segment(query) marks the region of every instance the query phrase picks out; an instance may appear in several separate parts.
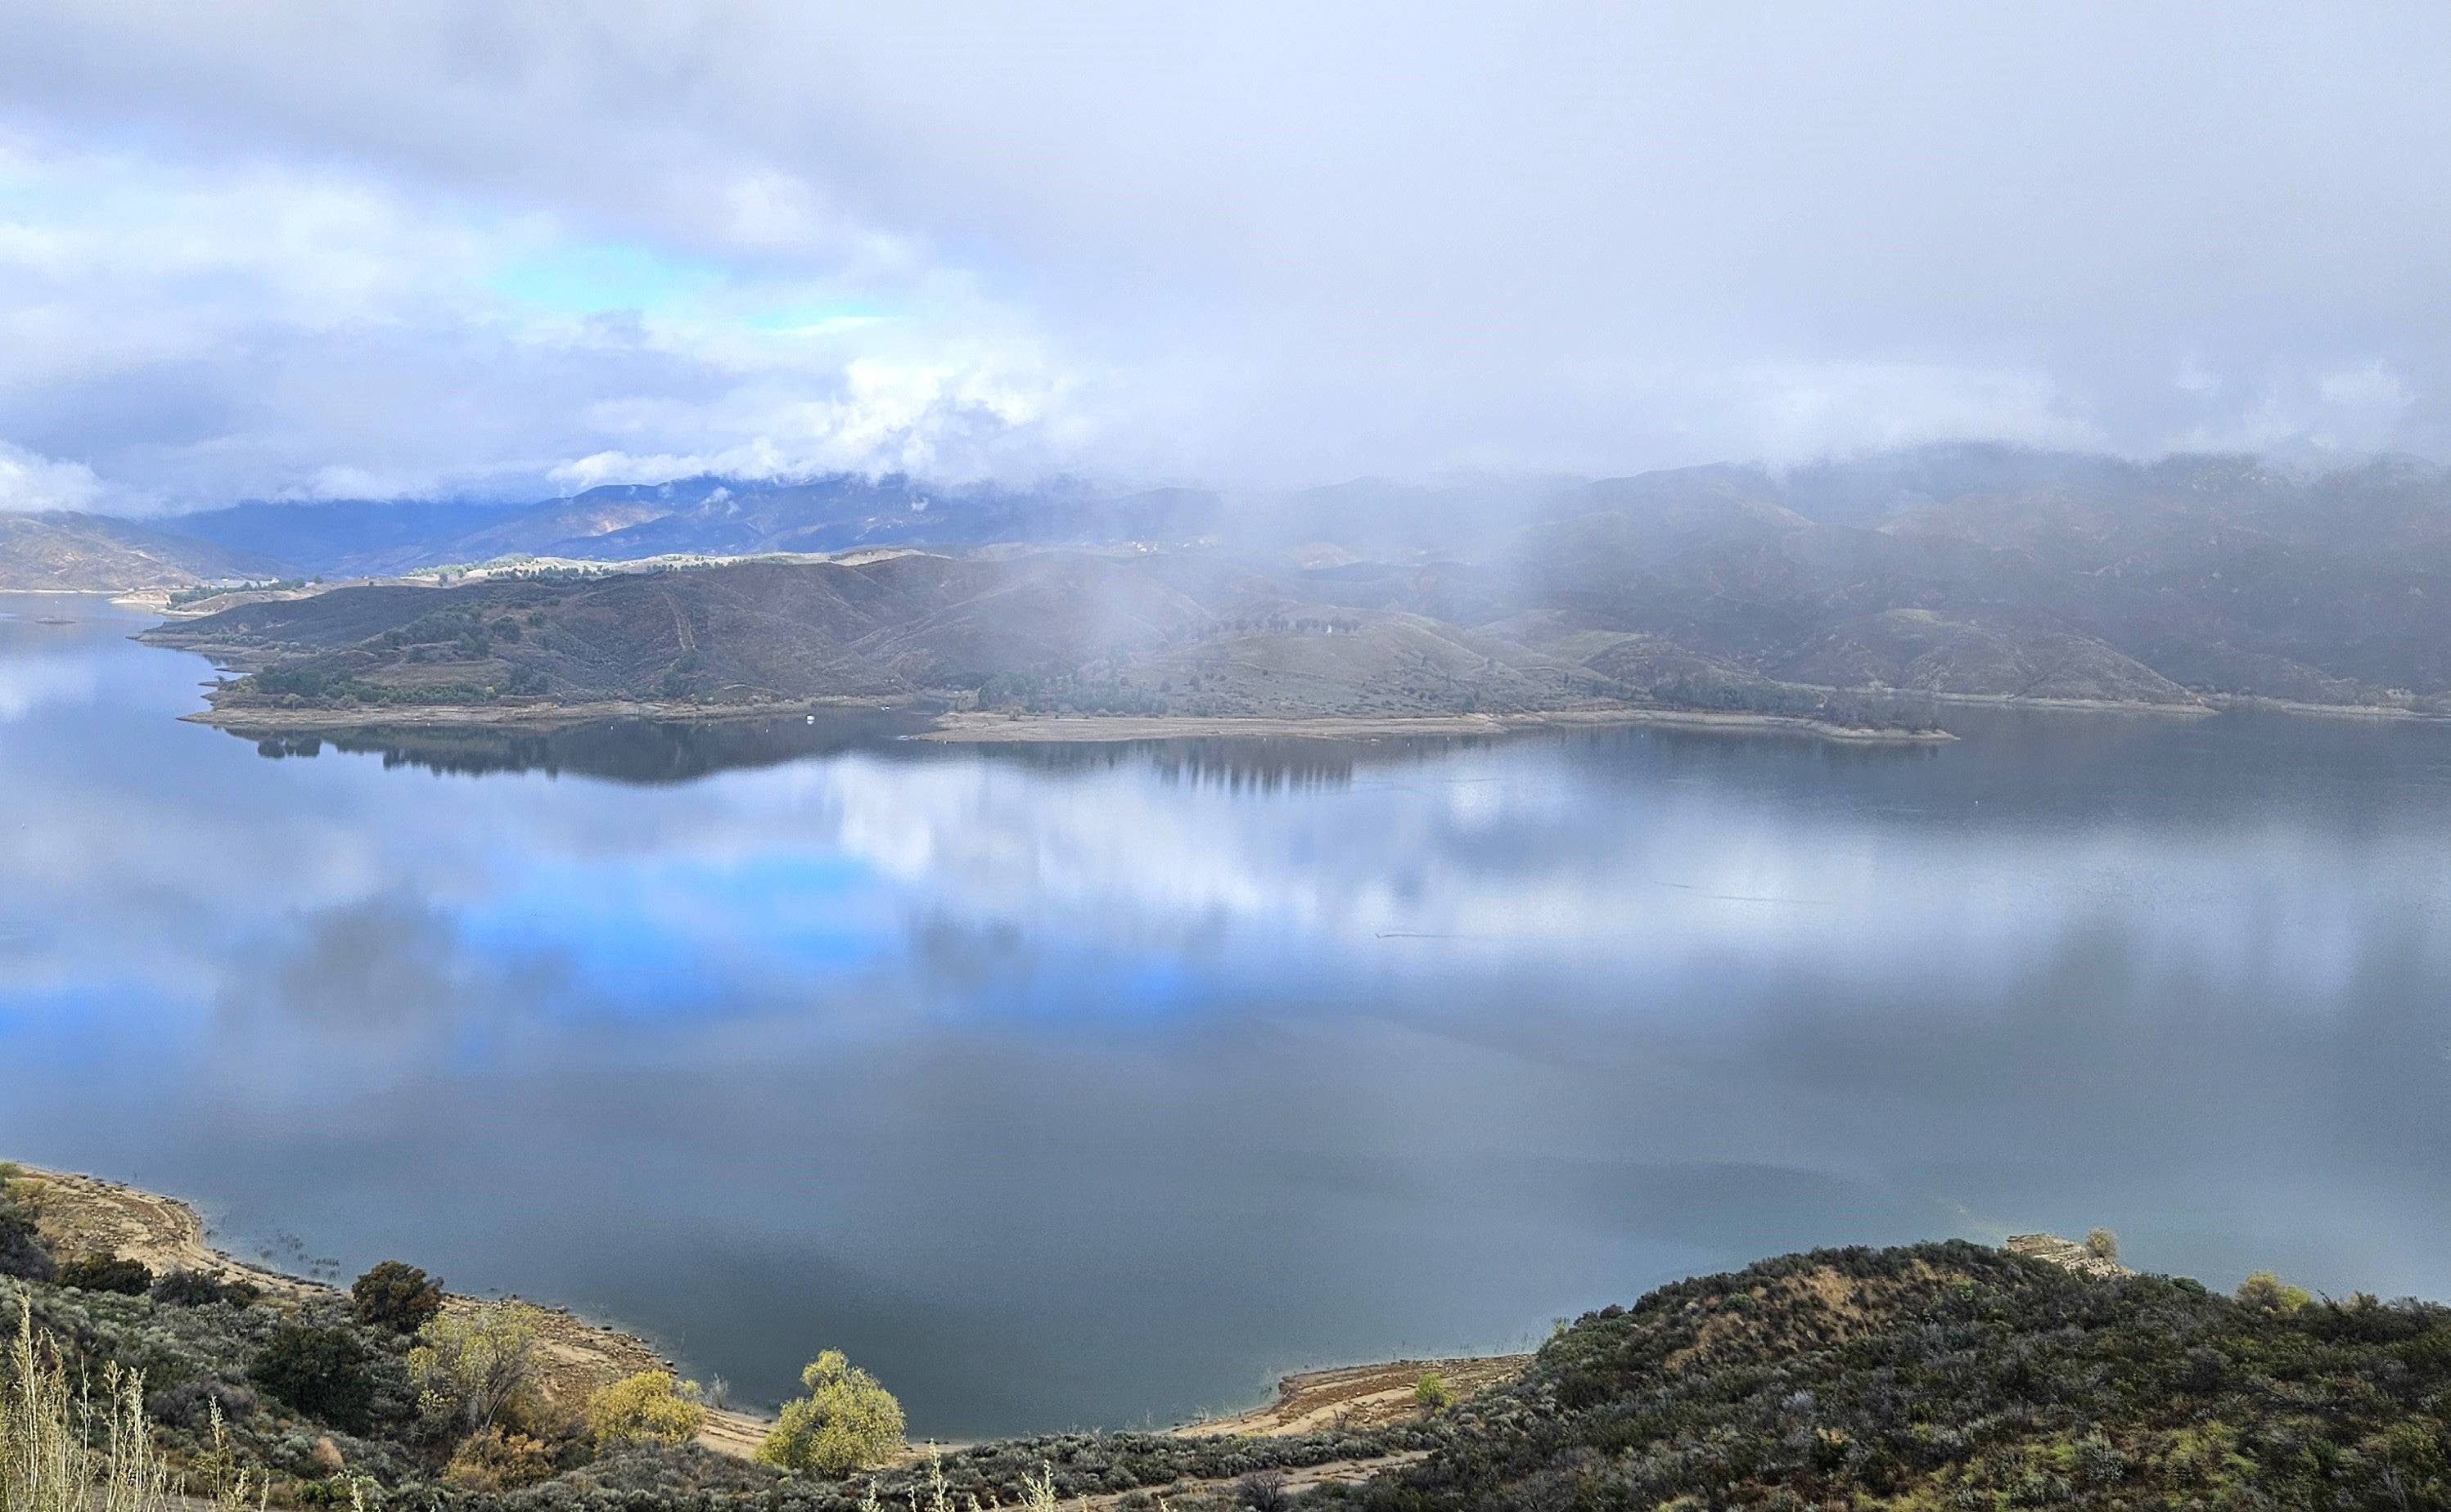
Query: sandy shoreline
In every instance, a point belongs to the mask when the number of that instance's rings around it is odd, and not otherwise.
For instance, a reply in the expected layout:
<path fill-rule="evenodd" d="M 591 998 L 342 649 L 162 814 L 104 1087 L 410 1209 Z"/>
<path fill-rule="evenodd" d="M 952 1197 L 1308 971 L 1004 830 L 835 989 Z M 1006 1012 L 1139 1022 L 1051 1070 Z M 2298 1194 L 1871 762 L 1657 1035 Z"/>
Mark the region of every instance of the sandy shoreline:
<path fill-rule="evenodd" d="M 1946 732 L 1864 729 L 1799 717 L 1685 710 L 1605 709 L 1520 714 L 1365 717 L 1176 717 L 950 714 L 938 717 L 933 728 L 911 738 L 948 743 L 1085 743 L 1181 738 L 1273 737 L 1343 740 L 1427 736 L 1475 736 L 1551 729 L 1584 729 L 1641 726 L 1732 732 L 1790 733 L 1833 741 L 1883 744 L 1931 744 L 1956 739 Z"/>
<path fill-rule="evenodd" d="M 936 716 L 930 729 L 912 732 L 909 738 L 946 743 L 1095 743 L 1196 738 L 1264 737 L 1347 740 L 1413 736 L 1486 736 L 1539 730 L 1649 727 L 1739 733 L 1788 734 L 1838 742 L 1890 745 L 1944 743 L 1957 738 L 1943 731 L 1874 730 L 1793 716 L 1663 709 L 1599 709 L 1520 714 L 1400 717 L 1163 717 L 952 713 Z M 868 699 L 814 700 L 764 706 L 715 707 L 677 701 L 640 699 L 565 704 L 434 705 L 353 709 L 218 706 L 180 716 L 181 720 L 254 734 L 341 734 L 376 729 L 508 729 L 545 733 L 602 721 L 644 719 L 696 723 L 735 723 L 857 711 L 924 715 L 924 708 Z"/>

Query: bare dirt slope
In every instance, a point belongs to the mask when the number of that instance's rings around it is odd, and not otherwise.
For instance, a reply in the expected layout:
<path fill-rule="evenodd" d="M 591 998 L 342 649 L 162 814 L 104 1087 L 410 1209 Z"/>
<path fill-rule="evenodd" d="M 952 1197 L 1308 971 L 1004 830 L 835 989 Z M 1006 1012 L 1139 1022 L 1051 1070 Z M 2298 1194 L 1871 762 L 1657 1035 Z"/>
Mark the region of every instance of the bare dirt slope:
<path fill-rule="evenodd" d="M 1435 1370 L 1459 1399 L 1514 1378 L 1531 1362 L 1530 1354 L 1388 1362 L 1297 1374 L 1283 1378 L 1277 1401 L 1249 1412 L 1190 1424 L 1174 1430 L 1183 1435 L 1270 1436 L 1300 1434 L 1339 1427 L 1364 1429 L 1418 1419 L 1425 1413 L 1413 1395 L 1422 1373 Z"/>

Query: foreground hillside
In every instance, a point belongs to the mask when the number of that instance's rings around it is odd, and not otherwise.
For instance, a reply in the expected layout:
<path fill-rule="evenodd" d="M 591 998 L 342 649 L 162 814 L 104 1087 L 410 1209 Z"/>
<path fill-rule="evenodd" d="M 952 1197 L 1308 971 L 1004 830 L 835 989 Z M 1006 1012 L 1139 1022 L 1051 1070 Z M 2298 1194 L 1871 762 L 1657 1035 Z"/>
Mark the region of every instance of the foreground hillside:
<path fill-rule="evenodd" d="M 584 1394 L 587 1353 L 499 1395 L 481 1429 L 455 1407 L 433 1350 L 461 1325 L 505 1310 L 460 1300 L 427 1326 L 333 1289 L 238 1268 L 184 1239 L 152 1258 L 197 1265 L 155 1271 L 127 1256 L 77 1248 L 112 1227 L 61 1223 L 62 1188 L 18 1177 L 0 1187 L 0 1395 L 22 1366 L 20 1306 L 43 1357 L 93 1380 L 143 1370 L 132 1403 L 175 1484 L 248 1502 L 622 1512 L 848 1512 L 862 1505 L 1084 1507 L 1413 1512 L 1736 1506 L 2451 1507 L 2451 1308 L 2415 1302 L 2320 1301 L 2263 1277 L 2225 1298 L 2186 1278 L 2132 1274 L 2061 1244 L 2015 1254 L 1961 1242 L 1813 1251 L 1673 1285 L 1561 1325 L 1535 1356 L 1456 1376 L 1461 1401 L 1425 1384 L 1411 1409 L 1345 1415 L 1328 1399 L 1379 1389 L 1384 1370 L 1324 1377 L 1325 1412 L 1287 1408 L 1206 1432 L 1061 1434 L 893 1458 L 852 1477 L 786 1473 L 669 1432 L 631 1431 Z"/>

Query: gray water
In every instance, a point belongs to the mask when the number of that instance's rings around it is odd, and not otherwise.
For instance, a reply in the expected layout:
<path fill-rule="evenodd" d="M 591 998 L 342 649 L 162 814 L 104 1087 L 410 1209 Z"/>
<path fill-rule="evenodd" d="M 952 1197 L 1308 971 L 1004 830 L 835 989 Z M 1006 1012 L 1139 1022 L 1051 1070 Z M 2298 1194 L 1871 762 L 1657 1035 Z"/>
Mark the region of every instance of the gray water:
<path fill-rule="evenodd" d="M 196 1199 L 231 1247 L 345 1276 L 382 1256 L 629 1322 L 751 1401 L 779 1398 L 816 1349 L 841 1345 L 901 1395 L 920 1434 L 1146 1423 L 1250 1402 L 1302 1365 L 1525 1346 L 1556 1317 L 1793 1247 L 2112 1226 L 2133 1263 L 2228 1285 L 2256 1267 L 2323 1289 L 2449 1295 L 2451 729 L 2347 721 L 1967 714 L 1951 747 L 1903 752 L 1640 731 L 1505 740 L 966 751 L 900 740 L 892 718 L 708 729 L 605 725 L 558 737 L 258 742 L 180 721 L 208 667 L 124 638 L 142 624 L 83 599 L 5 599 L 0 617 L 0 1154 L 130 1180 Z"/>

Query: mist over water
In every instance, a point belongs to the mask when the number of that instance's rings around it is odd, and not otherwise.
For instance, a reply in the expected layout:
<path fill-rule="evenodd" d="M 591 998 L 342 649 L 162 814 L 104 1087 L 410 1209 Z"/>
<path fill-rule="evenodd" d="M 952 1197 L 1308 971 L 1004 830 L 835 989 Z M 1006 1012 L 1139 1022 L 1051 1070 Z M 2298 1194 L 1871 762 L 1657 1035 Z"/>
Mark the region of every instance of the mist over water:
<path fill-rule="evenodd" d="M 1511 740 L 977 750 L 896 740 L 892 726 L 608 727 L 523 743 L 428 736 L 258 744 L 186 723 L 205 663 L 124 639 L 144 622 L 71 599 L 9 599 L 0 617 L 0 1154 L 133 1180 L 197 1199 L 231 1247 L 330 1259 L 344 1276 L 382 1257 L 621 1319 L 754 1401 L 778 1398 L 818 1347 L 841 1345 L 900 1394 L 923 1436 L 1166 1420 L 1256 1399 L 1284 1368 L 1380 1356 L 1526 1346 L 1558 1316 L 1794 1247 L 2112 1226 L 2132 1263 L 2227 1285 L 2262 1267 L 2316 1288 L 2451 1295 L 2445 834 L 2451 834 L 2451 728 L 2352 721 L 1955 713 L 1956 745 L 1896 751 L 1635 731 Z"/>

